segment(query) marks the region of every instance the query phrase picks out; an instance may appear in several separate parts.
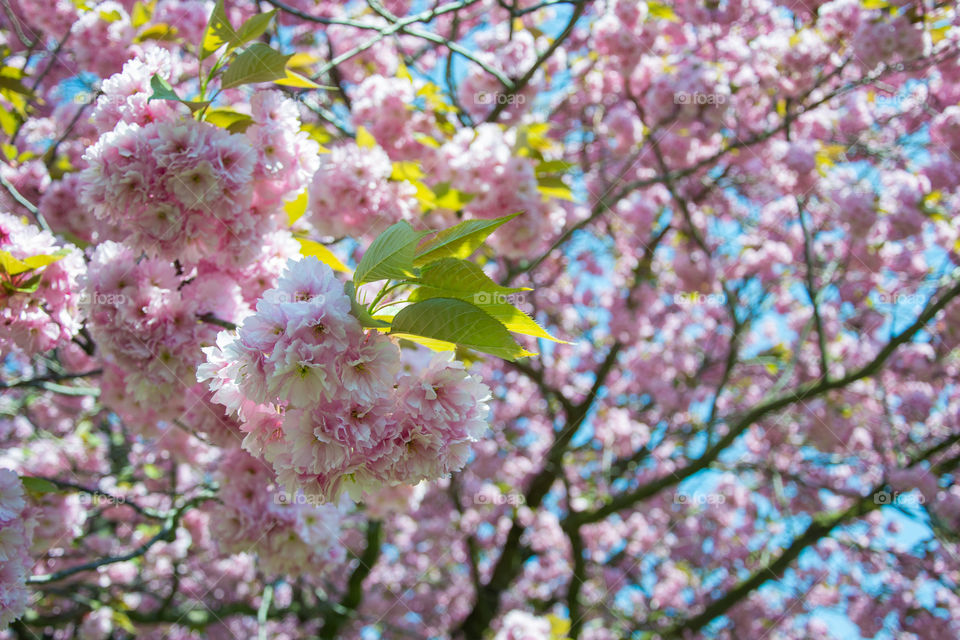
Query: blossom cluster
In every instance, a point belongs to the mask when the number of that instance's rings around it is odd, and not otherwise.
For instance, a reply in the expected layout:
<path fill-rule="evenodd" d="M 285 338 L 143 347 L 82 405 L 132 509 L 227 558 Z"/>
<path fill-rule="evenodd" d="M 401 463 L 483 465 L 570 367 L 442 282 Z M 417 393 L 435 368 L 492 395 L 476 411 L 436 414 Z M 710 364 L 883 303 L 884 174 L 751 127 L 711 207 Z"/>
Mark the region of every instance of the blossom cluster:
<path fill-rule="evenodd" d="M 85 270 L 82 253 L 71 244 L 59 244 L 52 234 L 7 213 L 0 213 L 0 251 L 20 262 L 40 256 L 48 256 L 52 263 L 32 269 L 4 267 L 0 274 L 0 355 L 15 348 L 28 354 L 41 353 L 69 342 L 81 327 L 77 309 L 80 299 L 79 282 Z"/>
<path fill-rule="evenodd" d="M 346 551 L 339 541 L 341 514 L 336 506 L 302 499 L 302 495 L 285 493 L 270 489 L 274 479 L 272 469 L 261 460 L 238 448 L 233 448 L 220 460 L 219 482 L 221 487 L 219 495 L 220 503 L 212 510 L 211 531 L 221 549 L 228 553 L 256 552 L 262 569 L 268 573 L 297 575 L 303 572 L 314 574 L 345 560 Z"/>
<path fill-rule="evenodd" d="M 409 183 L 389 181 L 392 171 L 391 160 L 380 147 L 362 148 L 353 142 L 334 147 L 323 159 L 311 182 L 309 192 L 309 221 L 320 234 L 336 237 L 350 236 L 355 237 L 373 234 L 402 219 L 411 219 L 415 210 L 414 190 Z"/>
<path fill-rule="evenodd" d="M 282 226 L 281 202 L 306 186 L 318 166 L 318 145 L 301 131 L 296 105 L 276 91 L 262 91 L 251 97 L 251 123 L 244 133 L 237 133 L 184 116 L 185 107 L 171 101 L 150 99 L 150 83 L 155 74 L 162 78 L 172 77 L 176 68 L 168 52 L 152 51 L 126 63 L 122 71 L 104 81 L 104 95 L 99 98 L 94 118 L 105 132 L 83 157 L 89 165 L 82 174 L 81 203 L 99 219 L 118 228 L 126 243 L 150 256 L 195 263 L 206 257 L 243 265 L 255 260 L 257 239 Z"/>
<path fill-rule="evenodd" d="M 24 517 L 26 506 L 22 482 L 16 473 L 8 469 L 0 469 L 0 629 L 4 628 L 13 620 L 23 614 L 27 605 L 28 593 L 25 584 L 25 579 L 32 565 L 32 561 L 29 555 L 30 539 L 30 528 Z"/>
<path fill-rule="evenodd" d="M 87 274 L 83 308 L 91 335 L 97 342 L 102 357 L 125 372 L 127 392 L 143 403 L 160 395 L 168 397 L 192 380 L 194 368 L 200 359 L 200 344 L 212 342 L 215 329 L 198 321 L 198 315 L 216 310 L 228 319 L 243 312 L 238 285 L 228 278 L 208 276 L 185 285 L 173 264 L 158 258 L 138 259 L 138 254 L 128 246 L 114 242 L 103 242 L 94 250 Z"/>
<path fill-rule="evenodd" d="M 488 388 L 447 357 L 437 356 L 423 369 L 415 373 L 402 372 L 399 347 L 380 333 L 366 333 L 350 312 L 350 300 L 330 269 L 314 258 L 290 262 L 277 287 L 268 291 L 236 333 L 220 332 L 216 346 L 203 349 L 208 360 L 198 368 L 198 379 L 209 382 L 214 398 L 243 419 L 244 448 L 269 462 L 286 488 L 331 501 L 348 489 L 355 496 L 374 488 L 435 478 L 463 467 L 469 454 L 469 443 L 481 437 L 486 427 Z"/>

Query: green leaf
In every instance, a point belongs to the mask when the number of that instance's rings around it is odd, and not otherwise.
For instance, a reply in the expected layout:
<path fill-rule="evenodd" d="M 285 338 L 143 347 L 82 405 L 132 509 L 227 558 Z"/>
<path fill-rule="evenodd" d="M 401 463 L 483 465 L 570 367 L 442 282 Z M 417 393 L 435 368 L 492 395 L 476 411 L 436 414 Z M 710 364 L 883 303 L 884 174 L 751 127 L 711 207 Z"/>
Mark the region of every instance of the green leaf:
<path fill-rule="evenodd" d="M 207 122 L 235 133 L 242 133 L 253 121 L 251 116 L 239 112 L 230 108 L 216 108 L 206 111 L 203 119 Z"/>
<path fill-rule="evenodd" d="M 45 479 L 29 476 L 21 476 L 21 480 L 25 489 L 29 492 L 33 494 L 39 495 L 59 492 L 60 490 L 55 484 Z"/>
<path fill-rule="evenodd" d="M 179 33 L 177 28 L 171 25 L 164 23 L 158 23 L 148 27 L 142 31 L 135 37 L 134 41 L 138 43 L 149 40 L 166 41 L 176 41 L 179 37 Z"/>
<path fill-rule="evenodd" d="M 511 332 L 540 338 L 560 343 L 569 344 L 552 336 L 528 315 L 511 304 L 491 304 L 480 306 L 483 310 L 502 323 Z"/>
<path fill-rule="evenodd" d="M 52 254 L 48 254 L 31 256 L 21 259 L 14 257 L 10 252 L 0 250 L 0 268 L 6 273 L 10 275 L 15 275 L 43 267 L 58 261 L 68 254 L 70 250 L 62 249 Z"/>
<path fill-rule="evenodd" d="M 531 290 L 526 288 L 508 288 L 499 285 L 487 276 L 478 265 L 465 260 L 454 258 L 444 258 L 427 264 L 423 269 L 417 282 L 421 285 L 410 294 L 409 301 L 415 301 L 438 297 L 457 298 L 479 306 L 496 302 L 499 297 L 511 294 Z"/>
<path fill-rule="evenodd" d="M 516 213 L 494 219 L 468 220 L 460 223 L 455 226 L 440 232 L 426 243 L 417 254 L 414 260 L 414 265 L 418 266 L 447 257 L 467 258 L 479 247 L 490 234 L 500 226 L 521 214 Z"/>
<path fill-rule="evenodd" d="M 564 173 L 568 171 L 576 165 L 563 160 L 540 161 L 535 168 L 536 176 L 557 173 Z"/>
<path fill-rule="evenodd" d="M 261 36 L 266 30 L 278 10 L 274 9 L 266 13 L 256 14 L 247 19 L 236 33 L 236 46 L 240 46 Z"/>
<path fill-rule="evenodd" d="M 351 314 L 360 322 L 361 326 L 369 328 L 385 328 L 390 327 L 390 324 L 374 317 L 369 313 L 366 307 L 357 302 L 356 297 L 355 285 L 351 280 L 344 285 L 344 289 L 351 302 Z"/>
<path fill-rule="evenodd" d="M 396 314 L 392 323 L 391 334 L 400 337 L 414 336 L 455 344 L 509 360 L 534 354 L 522 349 L 501 323 L 478 307 L 462 300 L 447 298 L 432 298 L 406 307 Z"/>
<path fill-rule="evenodd" d="M 34 293 L 38 289 L 43 273 L 38 273 L 27 280 L 16 285 L 12 284 L 11 282 L 3 281 L 2 284 L 5 289 L 13 293 Z"/>
<path fill-rule="evenodd" d="M 12 111 L 0 104 L 0 128 L 7 136 L 11 136 L 18 126 L 19 122 L 18 116 Z"/>
<path fill-rule="evenodd" d="M 286 76 L 286 63 L 293 54 L 284 54 L 262 43 L 254 43 L 237 56 L 229 66 L 223 76 L 221 85 L 224 90 L 248 84 L 260 82 L 271 82 Z"/>
<path fill-rule="evenodd" d="M 449 182 L 439 183 L 433 191 L 435 196 L 434 203 L 434 207 L 449 209 L 455 211 L 459 211 L 476 196 L 475 195 L 462 192 L 458 190 L 451 188 Z"/>
<path fill-rule="evenodd" d="M 326 87 L 311 80 L 307 77 L 288 68 L 287 68 L 285 77 L 274 81 L 275 84 L 297 88 L 314 89 L 328 89 L 331 87 Z"/>
<path fill-rule="evenodd" d="M 178 101 L 189 107 L 192 111 L 196 111 L 210 104 L 210 101 L 188 101 L 184 100 L 178 96 L 170 83 L 155 73 L 151 79 L 151 86 L 153 93 L 147 101 L 157 99 Z"/>
<path fill-rule="evenodd" d="M 225 12 L 223 4 L 223 0 L 217 0 L 206 29 L 201 47 L 200 60 L 203 60 L 224 45 L 235 45 L 237 35 L 230 22 Z"/>
<path fill-rule="evenodd" d="M 131 12 L 131 26 L 138 28 L 146 24 L 150 21 L 155 5 L 155 0 L 153 2 L 147 3 L 138 0 L 134 5 Z"/>
<path fill-rule="evenodd" d="M 375 239 L 363 256 L 355 270 L 354 281 L 357 285 L 369 282 L 386 279 L 403 279 L 416 277 L 414 270 L 414 256 L 417 245 L 426 232 L 415 231 L 406 221 L 401 221 L 389 227 Z"/>
<path fill-rule="evenodd" d="M 538 178 L 538 191 L 549 198 L 550 197 L 558 198 L 570 201 L 575 201 L 572 191 L 566 183 L 558 176 L 542 176 Z"/>
<path fill-rule="evenodd" d="M 300 255 L 315 257 L 321 262 L 327 265 L 334 270 L 350 274 L 350 269 L 339 260 L 335 254 L 324 245 L 318 242 L 304 238 L 296 238 L 301 246 Z"/>
<path fill-rule="evenodd" d="M 649 2 L 647 6 L 649 10 L 649 16 L 652 18 L 662 19 L 674 22 L 679 22 L 679 18 L 671 7 L 668 6 L 659 2 Z"/>
<path fill-rule="evenodd" d="M 11 67 L 3 67 L 0 71 L 0 88 L 9 91 L 31 97 L 33 96 L 33 92 L 21 82 L 25 76 L 21 70 Z"/>

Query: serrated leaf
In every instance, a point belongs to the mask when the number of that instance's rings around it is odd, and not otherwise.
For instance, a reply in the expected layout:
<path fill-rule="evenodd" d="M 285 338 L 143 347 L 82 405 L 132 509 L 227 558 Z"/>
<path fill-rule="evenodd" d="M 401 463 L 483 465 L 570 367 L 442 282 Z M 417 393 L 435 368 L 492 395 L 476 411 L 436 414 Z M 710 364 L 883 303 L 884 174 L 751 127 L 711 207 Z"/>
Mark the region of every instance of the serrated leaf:
<path fill-rule="evenodd" d="M 227 89 L 258 82 L 271 82 L 286 76 L 286 63 L 293 54 L 284 54 L 262 43 L 254 43 L 249 46 L 233 60 L 222 77 L 221 88 Z"/>
<path fill-rule="evenodd" d="M 271 21 L 278 11 L 274 9 L 265 13 L 256 14 L 247 19 L 236 32 L 236 46 L 240 46 L 257 38 L 263 34 L 269 26 Z"/>
<path fill-rule="evenodd" d="M 288 68 L 295 69 L 307 69 L 320 60 L 319 58 L 310 54 L 303 52 L 296 52 L 288 62 Z"/>
<path fill-rule="evenodd" d="M 301 246 L 300 254 L 306 256 L 313 256 L 334 270 L 350 274 L 350 269 L 340 261 L 335 254 L 324 245 L 318 242 L 304 238 L 296 238 Z"/>
<path fill-rule="evenodd" d="M 432 298 L 405 307 L 394 316 L 390 334 L 401 337 L 416 336 L 458 345 L 509 360 L 534 354 L 526 351 L 517 343 L 503 325 L 480 308 L 465 301 L 451 298 Z"/>
<path fill-rule="evenodd" d="M 552 336 L 528 315 L 511 304 L 487 304 L 480 305 L 483 310 L 502 323 L 510 332 L 544 339 L 565 344 L 570 344 Z"/>
<path fill-rule="evenodd" d="M 56 485 L 46 479 L 29 476 L 21 476 L 21 480 L 25 489 L 32 494 L 39 495 L 59 492 L 60 490 Z"/>
<path fill-rule="evenodd" d="M 376 138 L 363 126 L 358 126 L 356 133 L 356 144 L 361 148 L 373 148 L 377 146 Z"/>
<path fill-rule="evenodd" d="M 275 84 L 297 88 L 316 89 L 330 89 L 313 81 L 301 74 L 293 71 L 287 68 L 285 77 L 275 80 Z"/>
<path fill-rule="evenodd" d="M 434 351 L 457 351 L 458 345 L 454 343 L 418 336 L 407 334 L 390 334 L 395 336 L 424 346 Z"/>
<path fill-rule="evenodd" d="M 351 281 L 344 284 L 344 290 L 351 302 L 351 313 L 363 327 L 380 329 L 390 327 L 389 323 L 372 316 L 364 306 L 357 302 L 356 297 L 355 284 Z"/>
<path fill-rule="evenodd" d="M 521 214 L 517 213 L 493 219 L 467 220 L 440 232 L 421 247 L 414 260 L 414 266 L 420 266 L 446 257 L 463 258 L 468 258 L 484 241 L 488 236 L 500 226 Z"/>
<path fill-rule="evenodd" d="M 377 237 L 364 254 L 354 273 L 354 283 L 359 284 L 386 279 L 403 279 L 417 276 L 414 272 L 414 257 L 417 245 L 426 232 L 415 231 L 405 220 L 392 225 Z"/>
<path fill-rule="evenodd" d="M 444 258 L 427 264 L 423 269 L 418 279 L 419 286 L 410 295 L 409 300 L 415 301 L 438 297 L 457 298 L 479 306 L 495 303 L 502 296 L 530 290 L 526 288 L 508 288 L 499 285 L 487 276 L 477 264 L 457 258 Z"/>

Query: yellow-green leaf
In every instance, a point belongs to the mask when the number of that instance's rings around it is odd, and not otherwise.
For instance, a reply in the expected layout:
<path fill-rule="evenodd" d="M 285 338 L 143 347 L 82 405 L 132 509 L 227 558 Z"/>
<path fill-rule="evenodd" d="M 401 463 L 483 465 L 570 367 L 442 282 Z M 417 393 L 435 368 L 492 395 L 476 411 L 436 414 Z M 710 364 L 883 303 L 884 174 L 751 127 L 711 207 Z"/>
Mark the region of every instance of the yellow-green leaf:
<path fill-rule="evenodd" d="M 649 16 L 656 19 L 661 19 L 679 23 L 679 18 L 670 6 L 657 2 L 649 2 L 647 4 L 649 12 Z"/>
<path fill-rule="evenodd" d="M 301 248 L 301 255 L 314 257 L 334 270 L 350 274 L 351 270 L 339 260 L 335 254 L 324 245 L 318 242 L 304 238 L 298 238 Z"/>
<path fill-rule="evenodd" d="M 152 16 L 156 4 L 156 0 L 146 3 L 139 0 L 134 4 L 131 13 L 131 24 L 134 28 L 138 28 L 148 23 Z"/>
<path fill-rule="evenodd" d="M 377 146 L 376 138 L 363 126 L 358 126 L 356 134 L 356 144 L 362 148 L 373 148 Z"/>
<path fill-rule="evenodd" d="M 222 78 L 221 85 L 224 90 L 248 84 L 263 82 L 271 82 L 287 76 L 286 63 L 293 54 L 284 54 L 265 44 L 257 42 L 250 45 L 231 62 Z"/>
<path fill-rule="evenodd" d="M 510 304 L 490 304 L 488 305 L 479 305 L 483 310 L 502 323 L 511 332 L 535 337 L 565 344 L 569 344 L 552 336 L 527 314 Z"/>
<path fill-rule="evenodd" d="M 316 89 L 327 88 L 315 82 L 303 75 L 288 68 L 287 67 L 285 77 L 279 79 L 274 81 L 275 84 L 297 88 Z"/>
<path fill-rule="evenodd" d="M 391 179 L 398 181 L 406 180 L 412 182 L 419 180 L 425 176 L 425 174 L 417 163 L 413 161 L 399 161 L 392 163 L 392 170 Z"/>
<path fill-rule="evenodd" d="M 239 112 L 231 108 L 223 107 L 208 110 L 204 115 L 204 120 L 216 126 L 235 132 L 241 132 L 253 122 L 251 116 Z"/>
<path fill-rule="evenodd" d="M 299 193 L 295 199 L 285 202 L 284 209 L 287 214 L 289 225 L 293 225 L 299 218 L 303 216 L 306 211 L 308 203 L 308 191 L 305 189 Z"/>
<path fill-rule="evenodd" d="M 563 199 L 569 201 L 576 201 L 570 189 L 559 176 L 543 176 L 538 179 L 538 191 L 545 196 L 545 199 L 554 198 Z"/>

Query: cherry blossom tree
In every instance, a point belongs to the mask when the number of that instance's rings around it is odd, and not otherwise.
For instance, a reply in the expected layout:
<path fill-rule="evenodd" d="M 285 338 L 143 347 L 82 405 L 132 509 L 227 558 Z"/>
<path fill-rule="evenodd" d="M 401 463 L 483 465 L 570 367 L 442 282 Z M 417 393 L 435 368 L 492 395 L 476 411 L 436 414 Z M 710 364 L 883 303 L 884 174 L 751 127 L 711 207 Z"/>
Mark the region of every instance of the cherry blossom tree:
<path fill-rule="evenodd" d="M 703 638 L 955 638 L 960 636 L 960 191 L 960 15 L 953 3 L 934 0 L 284 0 L 0 0 L 0 355 L 0 638 L 450 638 L 512 640 Z"/>

